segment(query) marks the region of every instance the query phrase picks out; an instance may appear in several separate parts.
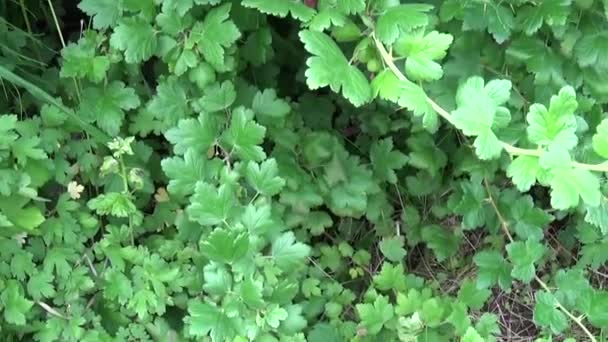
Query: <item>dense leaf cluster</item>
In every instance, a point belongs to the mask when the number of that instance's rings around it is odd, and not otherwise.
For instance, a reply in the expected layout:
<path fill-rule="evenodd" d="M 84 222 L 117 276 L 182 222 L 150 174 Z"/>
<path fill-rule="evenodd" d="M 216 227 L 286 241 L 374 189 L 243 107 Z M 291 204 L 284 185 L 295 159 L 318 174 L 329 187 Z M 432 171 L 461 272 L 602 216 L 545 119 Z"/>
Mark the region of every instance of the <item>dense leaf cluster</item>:
<path fill-rule="evenodd" d="M 596 0 L 419 1 L 379 0 L 83 0 L 64 13 L 59 1 L 22 1 L 0 5 L 0 76 L 3 93 L 0 100 L 0 331 L 3 341 L 436 341 L 561 340 L 602 341 L 608 324 L 605 265 L 608 260 L 608 203 L 604 176 L 608 169 L 608 120 L 603 110 L 608 100 L 608 2 Z M 35 25 L 46 25 L 50 34 L 38 38 Z"/>

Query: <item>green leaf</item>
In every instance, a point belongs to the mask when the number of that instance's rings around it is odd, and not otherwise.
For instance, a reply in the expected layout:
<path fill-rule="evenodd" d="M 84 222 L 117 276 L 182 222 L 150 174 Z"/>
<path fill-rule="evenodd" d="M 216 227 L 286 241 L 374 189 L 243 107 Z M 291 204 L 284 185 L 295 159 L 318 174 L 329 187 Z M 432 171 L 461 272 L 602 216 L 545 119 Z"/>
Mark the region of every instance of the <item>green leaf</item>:
<path fill-rule="evenodd" d="M 73 252 L 73 250 L 63 247 L 54 247 L 48 251 L 45 259 L 44 260 L 44 265 L 43 270 L 48 273 L 52 275 L 53 269 L 60 278 L 65 279 L 69 276 L 72 271 L 72 267 L 68 261 L 74 261 L 76 255 Z"/>
<path fill-rule="evenodd" d="M 357 304 L 356 309 L 362 324 L 367 330 L 367 333 L 373 336 L 379 333 L 380 331 L 387 322 L 393 318 L 394 314 L 393 305 L 389 303 L 387 297 L 383 296 L 377 296 L 373 304 L 365 303 L 367 304 Z"/>
<path fill-rule="evenodd" d="M 381 72 L 373 79 L 371 84 L 373 97 L 378 97 L 395 103 L 413 112 L 414 116 L 423 116 L 423 125 L 425 129 L 432 133 L 436 131 L 438 127 L 438 122 L 437 115 L 427 101 L 427 96 L 422 87 L 408 80 L 399 80 L 395 74 L 390 69 L 386 69 Z"/>
<path fill-rule="evenodd" d="M 140 100 L 133 88 L 126 87 L 124 83 L 120 81 L 113 81 L 104 88 L 98 87 L 93 87 L 85 88 L 82 95 L 83 100 L 79 110 L 81 116 L 97 123 L 102 130 L 113 136 L 118 136 L 125 117 L 125 111 L 137 108 L 140 104 Z"/>
<path fill-rule="evenodd" d="M 430 327 L 435 327 L 441 324 L 444 317 L 444 313 L 445 309 L 442 303 L 436 298 L 429 298 L 422 303 L 422 307 L 420 311 L 420 315 L 423 321 Z"/>
<path fill-rule="evenodd" d="M 262 292 L 263 287 L 261 283 L 254 280 L 250 278 L 245 278 L 241 284 L 239 290 L 239 294 L 244 303 L 250 307 L 255 309 L 259 309 L 264 307 L 265 303 L 263 299 Z"/>
<path fill-rule="evenodd" d="M 296 242 L 294 233 L 290 231 L 282 234 L 272 242 L 271 255 L 276 265 L 281 269 L 285 271 L 304 264 L 305 259 L 309 256 L 311 250 L 310 247 L 300 242 Z"/>
<path fill-rule="evenodd" d="M 452 35 L 440 33 L 436 31 L 432 31 L 424 35 L 409 35 L 397 41 L 394 49 L 397 54 L 406 57 L 405 67 L 406 75 L 411 79 L 415 81 L 430 81 L 440 79 L 443 75 L 442 66 L 435 61 L 444 58 L 449 47 L 453 40 Z"/>
<path fill-rule="evenodd" d="M 487 191 L 481 183 L 480 181 L 465 181 L 460 183 L 460 186 L 462 190 L 462 196 L 457 204 L 453 209 L 456 214 L 463 215 L 462 226 L 466 229 L 474 229 L 483 226 L 489 218 L 486 209 L 488 205 L 487 200 Z"/>
<path fill-rule="evenodd" d="M 156 52 L 158 43 L 157 36 L 153 27 L 147 21 L 140 17 L 130 17 L 121 20 L 118 26 L 115 27 L 110 39 L 110 45 L 114 48 L 123 51 L 125 56 L 126 63 L 138 63 L 148 60 Z"/>
<path fill-rule="evenodd" d="M 63 60 L 60 76 L 65 77 L 87 78 L 93 82 L 97 83 L 104 79 L 110 66 L 110 61 L 109 57 L 96 55 L 95 46 L 96 35 L 91 35 L 80 39 L 77 44 L 71 43 L 66 46 L 61 52 Z"/>
<path fill-rule="evenodd" d="M 215 83 L 209 87 L 205 88 L 204 94 L 199 101 L 199 103 L 204 110 L 208 112 L 212 112 L 221 111 L 227 109 L 235 101 L 236 97 L 236 92 L 233 83 L 230 81 L 225 81 L 221 83 Z"/>
<path fill-rule="evenodd" d="M 477 310 L 481 309 L 488 299 L 492 293 L 492 291 L 488 289 L 484 288 L 478 289 L 474 281 L 468 280 L 463 281 L 458 292 L 457 299 L 461 302 L 468 306 L 472 310 Z"/>
<path fill-rule="evenodd" d="M 274 118 L 280 118 L 285 116 L 290 113 L 291 109 L 288 102 L 278 98 L 275 89 L 267 89 L 261 92 L 257 92 L 253 100 L 252 109 L 257 114 Z"/>
<path fill-rule="evenodd" d="M 219 133 L 219 125 L 215 117 L 210 114 L 203 113 L 196 119 L 184 119 L 180 120 L 177 126 L 172 128 L 165 133 L 166 139 L 174 145 L 174 152 L 179 155 L 186 153 L 186 151 L 191 150 L 201 155 L 205 155 L 208 151 L 210 147 L 214 144 Z"/>
<path fill-rule="evenodd" d="M 514 203 L 510 202 L 511 216 L 511 225 L 518 236 L 523 240 L 529 240 L 540 241 L 543 237 L 544 228 L 553 220 L 552 216 L 548 214 L 543 210 L 535 206 L 530 196 L 524 196 L 517 199 Z"/>
<path fill-rule="evenodd" d="M 28 231 L 32 231 L 36 228 L 40 226 L 45 220 L 45 216 L 38 207 L 32 206 L 25 206 L 27 207 L 17 210 L 13 211 L 9 216 L 11 220 L 15 225 L 24 229 Z"/>
<path fill-rule="evenodd" d="M 122 14 L 122 6 L 114 0 L 81 0 L 77 7 L 89 16 L 93 17 L 93 28 L 98 29 L 102 29 L 114 26 Z"/>
<path fill-rule="evenodd" d="M 464 82 L 459 88 L 456 97 L 458 108 L 452 112 L 453 122 L 456 127 L 462 130 L 465 135 L 472 136 L 477 136 L 474 143 L 476 149 L 476 153 L 479 158 L 484 160 L 497 158 L 500 154 L 502 150 L 502 146 L 492 129 L 495 124 L 497 110 L 506 111 L 506 108 L 500 106 L 506 102 L 510 96 L 511 82 L 504 80 L 494 80 L 485 85 L 483 79 L 479 77 L 471 77 Z"/>
<path fill-rule="evenodd" d="M 56 293 L 53 284 L 53 275 L 49 273 L 43 271 L 41 272 L 37 272 L 31 276 L 27 283 L 27 289 L 28 293 L 35 301 L 39 301 L 43 298 L 49 298 L 53 297 Z"/>
<path fill-rule="evenodd" d="M 510 163 L 507 169 L 507 176 L 512 178 L 512 181 L 519 191 L 526 192 L 536 183 L 537 176 L 541 169 L 539 163 L 539 158 L 531 156 L 518 156 Z"/>
<path fill-rule="evenodd" d="M 518 10 L 517 15 L 517 19 L 524 32 L 528 35 L 532 35 L 540 29 L 543 23 L 553 26 L 561 26 L 565 24 L 570 11 L 571 0 L 548 0 L 537 4 L 525 6 L 524 8 Z"/>
<path fill-rule="evenodd" d="M 421 233 L 421 238 L 434 253 L 437 260 L 440 262 L 454 255 L 458 251 L 458 247 L 460 243 L 460 238 L 450 231 L 438 225 L 430 225 L 422 228 Z"/>
<path fill-rule="evenodd" d="M 247 180 L 258 192 L 266 196 L 273 196 L 279 193 L 285 185 L 285 180 L 278 176 L 278 169 L 276 160 L 272 158 L 264 161 L 260 164 L 250 161 L 247 165 L 245 172 Z"/>
<path fill-rule="evenodd" d="M 570 270 L 560 269 L 555 276 L 555 282 L 557 289 L 555 296 L 559 299 L 562 304 L 575 307 L 580 303 L 579 300 L 586 297 L 592 290 L 588 280 L 584 271 L 580 269 L 568 269 Z"/>
<path fill-rule="evenodd" d="M 294 334 L 303 330 L 308 326 L 308 322 L 304 317 L 302 313 L 303 309 L 302 305 L 295 304 L 297 305 L 289 305 L 285 307 L 288 315 L 287 318 L 282 321 L 279 328 L 283 333 L 290 334 Z"/>
<path fill-rule="evenodd" d="M 301 289 L 302 293 L 305 297 L 309 298 L 313 296 L 320 296 L 321 294 L 321 290 L 319 287 L 320 282 L 318 279 L 314 278 L 307 278 L 302 282 Z M 339 256 L 338 258 L 338 263 L 339 261 Z"/>
<path fill-rule="evenodd" d="M 20 251 L 17 253 L 13 254 L 12 258 L 10 261 L 10 272 L 14 277 L 20 281 L 25 281 L 26 276 L 30 276 L 36 272 L 36 265 L 32 262 L 33 256 L 30 252 Z"/>
<path fill-rule="evenodd" d="M 608 119 L 604 119 L 596 128 L 597 132 L 593 135 L 592 142 L 593 150 L 599 155 L 604 158 L 608 159 Z"/>
<path fill-rule="evenodd" d="M 404 291 L 406 288 L 406 281 L 404 268 L 402 263 L 398 263 L 394 266 L 388 262 L 384 262 L 381 269 L 380 273 L 376 274 L 373 279 L 375 285 L 378 290 L 385 291 L 395 290 L 398 291 Z"/>
<path fill-rule="evenodd" d="M 199 62 L 198 57 L 194 51 L 190 49 L 184 49 L 179 56 L 175 62 L 173 69 L 173 71 L 176 76 L 180 76 L 187 72 L 188 70 L 197 66 Z"/>
<path fill-rule="evenodd" d="M 275 329 L 278 328 L 281 323 L 281 321 L 283 321 L 287 318 L 288 314 L 286 310 L 276 305 L 271 305 L 270 309 L 267 311 L 265 317 L 264 317 L 266 322 L 270 327 Z"/>
<path fill-rule="evenodd" d="M 336 93 L 341 91 L 343 96 L 347 99 L 354 105 L 358 107 L 368 102 L 371 98 L 371 88 L 364 74 L 357 68 L 351 65 L 345 57 L 340 49 L 330 37 L 324 33 L 307 30 L 304 30 L 299 33 L 300 38 L 305 45 L 306 50 L 314 56 L 307 58 L 306 63 L 308 67 L 305 73 L 308 87 L 313 90 L 323 87 L 328 86 Z"/>
<path fill-rule="evenodd" d="M 26 165 L 29 160 L 39 160 L 46 159 L 47 155 L 41 147 L 39 146 L 41 142 L 40 138 L 36 137 L 21 137 L 17 139 L 11 147 L 13 155 L 14 155 L 20 165 Z"/>
<path fill-rule="evenodd" d="M 552 170 L 553 177 L 551 181 L 551 205 L 557 209 L 564 210 L 575 207 L 579 204 L 579 196 L 587 204 L 591 206 L 599 206 L 601 197 L 600 186 L 598 178 L 588 170 L 580 168 L 566 167 L 559 167 Z"/>
<path fill-rule="evenodd" d="M 465 4 L 465 7 L 463 22 L 463 29 L 468 30 L 486 30 L 491 33 L 497 43 L 501 44 L 509 38 L 515 25 L 512 10 L 510 7 L 502 5 L 501 3 L 484 3 L 470 2 Z"/>
<path fill-rule="evenodd" d="M 343 27 L 347 23 L 347 19 L 345 15 L 334 6 L 322 6 L 322 5 L 318 7 L 318 12 L 310 22 L 309 26 L 311 30 L 321 32 L 326 30 L 332 27 Z"/>
<path fill-rule="evenodd" d="M 275 226 L 272 216 L 271 209 L 270 205 L 257 206 L 250 203 L 245 209 L 241 217 L 241 222 L 244 226 L 251 234 L 260 235 L 272 230 Z"/>
<path fill-rule="evenodd" d="M 595 291 L 591 297 L 590 302 L 590 306 L 588 312 L 588 319 L 591 324 L 599 328 L 605 328 L 608 324 L 608 314 L 605 309 L 606 305 L 608 305 L 608 291 Z"/>
<path fill-rule="evenodd" d="M 150 313 L 150 309 L 154 308 L 158 303 L 158 298 L 154 292 L 148 289 L 143 289 L 138 291 L 132 296 L 127 305 L 127 309 L 128 308 L 136 313 L 139 319 L 146 319 Z"/>
<path fill-rule="evenodd" d="M 229 20 L 231 5 L 227 3 L 221 6 L 216 7 L 209 11 L 203 21 L 198 21 L 192 29 L 191 36 L 198 45 L 198 49 L 204 56 L 205 60 L 217 68 L 224 68 L 225 60 L 225 48 L 232 46 L 241 35 L 237 27 L 232 20 Z"/>
<path fill-rule="evenodd" d="M 162 2 L 162 12 L 169 13 L 174 11 L 181 16 L 184 16 L 193 6 L 193 0 L 166 0 Z"/>
<path fill-rule="evenodd" d="M 474 263 L 477 265 L 478 269 L 477 288 L 487 288 L 497 284 L 504 290 L 509 289 L 512 281 L 511 274 L 511 267 L 498 251 L 494 250 L 483 250 L 485 251 L 478 252 L 473 259 Z"/>
<path fill-rule="evenodd" d="M 240 51 L 242 58 L 254 66 L 258 67 L 266 63 L 274 56 L 274 52 L 272 44 L 272 35 L 269 28 L 263 28 L 251 33 L 248 37 L 244 45 L 241 46 Z"/>
<path fill-rule="evenodd" d="M 396 103 L 398 102 L 403 93 L 402 86 L 402 81 L 389 69 L 384 69 L 372 80 L 371 84 L 373 96 Z"/>
<path fill-rule="evenodd" d="M 224 133 L 223 140 L 234 152 L 237 156 L 244 160 L 260 161 L 266 158 L 266 154 L 260 145 L 263 141 L 266 132 L 266 128 L 258 124 L 253 120 L 254 112 L 243 107 L 238 107 L 233 112 L 229 128 Z"/>
<path fill-rule="evenodd" d="M 148 104 L 146 109 L 156 118 L 157 118 L 165 124 L 165 127 L 172 127 L 176 125 L 180 119 L 188 118 L 192 112 L 188 104 L 188 99 L 185 87 L 183 83 L 179 81 L 177 77 L 168 77 L 168 78 L 160 80 L 156 88 L 156 93 Z"/>
<path fill-rule="evenodd" d="M 545 246 L 538 242 L 533 240 L 527 240 L 525 243 L 521 241 L 515 241 L 510 243 L 506 247 L 509 257 L 512 261 L 513 267 L 511 274 L 515 279 L 519 279 L 525 283 L 529 283 L 536 275 L 536 270 L 535 265 L 547 251 Z"/>
<path fill-rule="evenodd" d="M 408 32 L 418 27 L 426 26 L 429 20 L 427 12 L 429 12 L 433 7 L 432 5 L 422 4 L 404 4 L 388 8 L 377 20 L 375 32 L 376 36 L 385 44 L 392 45 L 399 37 L 402 32 Z"/>
<path fill-rule="evenodd" d="M 608 53 L 608 34 L 602 31 L 599 31 L 594 34 L 586 34 L 582 36 L 580 40 L 578 40 L 574 48 L 574 52 L 579 65 L 582 67 L 591 67 L 604 70 L 608 67 L 608 64 L 603 57 Z"/>
<path fill-rule="evenodd" d="M 242 6 L 250 8 L 254 8 L 263 13 L 264 13 L 280 17 L 286 17 L 289 13 L 294 18 L 303 21 L 309 21 L 315 15 L 315 11 L 311 8 L 307 6 L 302 2 L 298 1 L 270 0 L 242 0 Z"/>
<path fill-rule="evenodd" d="M 234 194 L 231 188 L 227 184 L 222 184 L 217 190 L 213 185 L 198 181 L 195 190 L 190 200 L 190 204 L 186 209 L 190 219 L 196 221 L 202 225 L 217 225 L 228 219 L 230 214 L 234 207 L 235 201 Z"/>
<path fill-rule="evenodd" d="M 370 150 L 370 158 L 374 172 L 379 179 L 393 184 L 397 183 L 397 177 L 394 171 L 400 169 L 406 164 L 408 159 L 407 156 L 398 150 L 393 150 L 393 141 L 392 136 L 373 143 Z"/>
<path fill-rule="evenodd" d="M 0 115 L 0 149 L 6 149 L 10 148 L 12 144 L 18 137 L 13 131 L 19 118 L 15 115 Z"/>
<path fill-rule="evenodd" d="M 608 235 L 608 202 L 605 197 L 602 197 L 598 206 L 587 206 L 587 212 L 585 216 L 585 221 L 594 225 L 600 229 L 603 235 Z"/>
<path fill-rule="evenodd" d="M 390 238 L 385 238 L 380 241 L 379 246 L 380 250 L 384 256 L 389 260 L 394 262 L 398 262 L 402 261 L 406 254 L 406 250 L 404 248 L 404 237 L 392 237 Z"/>
<path fill-rule="evenodd" d="M 312 328 L 307 337 L 307 341 L 312 342 L 342 342 L 341 336 L 337 328 L 327 323 L 318 323 Z"/>
<path fill-rule="evenodd" d="M 11 279 L 6 282 L 5 287 L 0 297 L 4 313 L 4 318 L 8 324 L 21 325 L 21 326 L 26 324 L 26 319 L 25 315 L 29 312 L 34 303 L 25 298 L 21 285 L 18 281 Z"/>
<path fill-rule="evenodd" d="M 218 174 L 222 164 L 217 159 L 209 160 L 205 156 L 198 153 L 193 149 L 188 149 L 182 158 L 178 157 L 167 158 L 162 160 L 161 165 L 164 172 L 170 180 L 167 189 L 172 196 L 183 197 L 190 195 L 194 192 L 195 185 L 199 181 L 208 181 L 214 176 Z"/>
<path fill-rule="evenodd" d="M 461 341 L 464 342 L 484 342 L 484 340 L 480 334 L 472 327 L 468 327 L 468 328 L 463 336 Z"/>
<path fill-rule="evenodd" d="M 359 164 L 359 159 L 353 156 L 340 158 L 336 156 L 334 161 L 326 166 L 326 170 L 325 179 L 332 188 L 329 194 L 328 205 L 334 213 L 343 216 L 349 216 L 358 217 L 363 215 L 368 208 L 368 195 L 377 193 L 379 189 L 373 178 L 371 170 Z"/>
<path fill-rule="evenodd" d="M 458 302 L 456 303 L 452 303 L 451 308 L 452 310 L 450 315 L 445 319 L 454 326 L 456 335 L 463 335 L 467 329 L 471 324 L 471 320 L 468 315 L 467 306 L 463 303 Z"/>
<path fill-rule="evenodd" d="M 125 305 L 132 298 L 133 294 L 133 289 L 131 280 L 122 272 L 114 268 L 111 268 L 103 273 L 104 281 L 105 279 L 104 288 L 104 297 L 112 300 L 118 300 L 119 304 Z"/>
<path fill-rule="evenodd" d="M 138 211 L 135 205 L 132 201 L 132 197 L 129 193 L 110 192 L 108 193 L 102 194 L 88 201 L 87 205 L 90 209 L 95 211 L 99 215 L 108 215 L 120 218 L 126 218 Z"/>
<path fill-rule="evenodd" d="M 202 253 L 208 258 L 213 261 L 221 263 L 233 263 L 245 256 L 249 249 L 249 236 L 245 233 L 239 233 L 217 228 L 208 237 L 200 242 L 200 248 Z"/>
<path fill-rule="evenodd" d="M 557 301 L 551 293 L 543 291 L 538 291 L 535 296 L 536 300 L 536 303 L 534 307 L 533 316 L 534 321 L 540 326 L 550 328 L 553 333 L 558 334 L 565 330 L 568 326 L 568 322 L 566 316 L 557 307 Z"/>
<path fill-rule="evenodd" d="M 206 265 L 203 269 L 204 285 L 202 286 L 204 291 L 208 294 L 214 296 L 222 296 L 232 289 L 233 280 L 231 274 L 223 263 L 211 262 Z M 200 245 L 206 249 L 203 253 L 206 257 L 208 249 L 210 253 L 221 254 L 215 257 L 220 258 L 223 251 L 218 251 L 213 248 L 206 248 L 207 246 Z"/>
<path fill-rule="evenodd" d="M 337 6 L 340 11 L 346 14 L 357 14 L 365 10 L 366 6 L 366 4 L 365 0 L 342 0 L 337 3 Z"/>
<path fill-rule="evenodd" d="M 498 318 L 496 314 L 492 314 L 487 312 L 482 314 L 474 328 L 482 335 L 489 339 L 494 336 L 491 335 L 500 336 L 501 332 L 500 327 L 498 323 Z"/>
<path fill-rule="evenodd" d="M 218 308 L 210 304 L 193 301 L 188 304 L 188 310 L 189 316 L 185 319 L 188 321 L 189 325 L 188 331 L 191 335 L 201 337 L 211 336 L 212 341 L 222 341 L 233 338 L 236 333 L 237 323 L 236 318 L 228 316 Z"/>
<path fill-rule="evenodd" d="M 549 109 L 541 104 L 533 104 L 529 109 L 526 119 L 528 123 L 527 133 L 530 141 L 541 146 L 555 145 L 566 149 L 570 149 L 577 145 L 578 139 L 576 135 L 576 129 L 577 125 L 574 113 L 578 106 L 574 89 L 569 86 L 565 86 L 559 91 L 558 95 L 554 95 L 551 99 Z"/>

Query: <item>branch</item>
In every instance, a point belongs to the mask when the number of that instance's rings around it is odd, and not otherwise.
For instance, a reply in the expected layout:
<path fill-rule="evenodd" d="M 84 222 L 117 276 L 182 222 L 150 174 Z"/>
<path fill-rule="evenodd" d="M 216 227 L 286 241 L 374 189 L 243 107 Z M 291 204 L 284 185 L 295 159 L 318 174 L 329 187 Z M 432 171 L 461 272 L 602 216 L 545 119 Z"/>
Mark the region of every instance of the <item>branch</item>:
<path fill-rule="evenodd" d="M 386 65 L 396 76 L 400 81 L 408 81 L 405 76 L 394 63 L 394 59 L 381 42 L 376 37 L 372 35 L 374 41 L 381 56 L 383 61 Z M 503 141 L 499 142 L 506 152 L 513 156 L 523 155 L 539 157 L 545 152 L 541 149 L 525 149 L 514 146 Z M 426 101 L 433 109 L 437 114 L 454 126 L 453 115 L 443 108 L 432 99 L 426 95 Z M 574 161 L 572 165 L 578 168 L 601 172 L 608 172 L 608 162 L 597 164 L 587 164 Z"/>
<path fill-rule="evenodd" d="M 490 185 L 484 177 L 484 185 L 486 189 L 488 196 L 488 200 L 491 204 L 498 218 L 501 227 L 510 242 L 514 242 L 513 238 L 509 231 L 509 227 L 508 223 L 503 216 L 499 210 L 495 201 L 491 193 Z M 587 328 L 582 322 L 581 318 L 575 316 L 556 299 L 555 300 L 556 306 L 567 316 L 578 325 L 585 334 L 589 337 L 589 341 L 594 342 L 598 342 L 594 336 Z M 539 285 L 547 292 L 552 293 L 551 289 L 548 286 L 542 279 L 535 274 L 534 278 Z"/>

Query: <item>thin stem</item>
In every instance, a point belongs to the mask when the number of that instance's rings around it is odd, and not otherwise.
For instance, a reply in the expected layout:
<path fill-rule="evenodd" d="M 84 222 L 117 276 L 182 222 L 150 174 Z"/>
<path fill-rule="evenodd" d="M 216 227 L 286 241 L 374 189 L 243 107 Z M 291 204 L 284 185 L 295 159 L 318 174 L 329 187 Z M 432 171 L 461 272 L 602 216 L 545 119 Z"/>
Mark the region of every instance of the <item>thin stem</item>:
<path fill-rule="evenodd" d="M 35 49 L 38 60 L 42 60 L 39 49 L 37 43 L 34 39 L 34 37 L 31 25 L 25 4 L 24 0 L 20 0 L 19 2 L 21 9 L 22 14 L 29 36 L 34 44 Z"/>
<path fill-rule="evenodd" d="M 488 200 L 493 208 L 499 220 L 501 228 L 507 237 L 510 242 L 513 242 L 514 240 L 508 228 L 508 224 L 506 220 L 502 215 L 497 206 L 496 202 L 493 197 L 491 191 L 489 184 L 486 178 L 485 177 L 483 181 L 488 196 Z"/>
<path fill-rule="evenodd" d="M 484 184 L 486 191 L 488 195 L 488 200 L 491 204 L 498 218 L 501 227 L 510 242 L 515 241 L 509 231 L 509 227 L 508 223 L 502 215 L 498 208 L 496 203 L 491 193 L 490 185 L 484 177 Z M 597 342 L 597 341 L 593 334 L 589 331 L 580 318 L 575 316 L 556 299 L 555 298 L 556 307 L 558 308 L 576 324 L 580 327 L 583 332 L 589 337 L 589 341 L 593 342 Z M 552 293 L 552 291 L 545 282 L 536 275 L 535 274 L 534 278 L 539 285 L 547 292 Z"/>
<path fill-rule="evenodd" d="M 47 0 L 54 22 L 61 43 L 63 48 L 65 48 L 66 45 L 65 42 L 55 11 L 51 0 Z"/>
<path fill-rule="evenodd" d="M 575 316 L 567 309 L 556 299 L 555 302 L 557 307 L 567 316 L 578 325 L 581 329 L 589 338 L 591 342 L 598 342 L 594 336 L 587 328 L 582 322 L 581 318 Z M 551 289 L 537 276 L 535 274 L 535 279 L 544 290 L 550 293 Z"/>
<path fill-rule="evenodd" d="M 118 159 L 119 159 L 120 170 L 123 186 L 123 193 L 128 194 L 130 193 L 128 182 L 127 169 L 123 159 L 121 155 Z"/>
<path fill-rule="evenodd" d="M 61 43 L 63 48 L 65 48 L 66 44 L 60 27 L 59 22 L 54 9 L 52 2 L 52 0 L 47 0 L 53 19 Z M 73 80 L 77 98 L 79 103 L 81 101 L 81 97 L 80 92 L 79 85 L 75 77 L 73 77 Z"/>
<path fill-rule="evenodd" d="M 575 161 L 573 164 L 574 166 L 592 171 L 604 172 L 608 172 L 608 162 L 604 162 L 599 164 L 588 164 L 580 163 Z"/>
<path fill-rule="evenodd" d="M 394 59 L 391 53 L 387 51 L 383 44 L 374 36 L 372 36 L 382 59 L 386 65 L 400 81 L 410 82 L 394 63 Z M 539 157 L 545 152 L 541 149 L 525 149 L 514 146 L 502 141 L 500 143 L 504 149 L 508 153 L 515 156 L 519 155 L 523 155 Z M 452 114 L 446 110 L 429 97 L 426 95 L 426 101 L 433 109 L 437 114 L 453 125 L 455 125 Z M 608 162 L 597 164 L 589 164 L 574 162 L 571 164 L 575 167 L 593 171 L 604 172 L 608 172 Z"/>
<path fill-rule="evenodd" d="M 127 195 L 131 195 L 129 187 L 128 180 L 127 169 L 122 156 L 118 156 L 120 171 L 120 177 L 122 178 L 123 188 L 123 193 Z M 128 218 L 128 222 L 131 240 L 131 244 L 134 246 L 135 245 L 135 241 L 133 227 L 133 215 L 129 213 Z"/>
<path fill-rule="evenodd" d="M 384 62 L 388 67 L 395 75 L 399 80 L 410 82 L 407 79 L 394 63 L 394 60 L 392 56 L 386 49 L 382 43 L 374 37 L 373 38 L 376 44 L 378 50 Z M 435 111 L 447 121 L 453 124 L 453 121 L 450 113 L 449 113 L 439 105 L 427 96 L 426 101 Z"/>
<path fill-rule="evenodd" d="M 539 157 L 543 154 L 543 150 L 524 149 L 516 147 L 507 143 L 501 141 L 500 143 L 505 150 L 506 151 L 511 155 L 523 155 Z"/>

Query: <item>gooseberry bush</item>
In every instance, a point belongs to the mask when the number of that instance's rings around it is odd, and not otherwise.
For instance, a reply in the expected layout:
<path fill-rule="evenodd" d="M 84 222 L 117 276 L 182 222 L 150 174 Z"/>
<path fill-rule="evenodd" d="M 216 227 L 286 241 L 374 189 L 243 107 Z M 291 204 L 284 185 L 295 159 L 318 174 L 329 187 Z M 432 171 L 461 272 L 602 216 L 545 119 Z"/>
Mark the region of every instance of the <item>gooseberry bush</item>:
<path fill-rule="evenodd" d="M 125 0 L 39 1 L 4 2 L 0 7 L 0 230 L 0 335 L 3 341 L 314 341 L 604 341 L 608 320 L 608 204 L 605 177 L 608 170 L 608 120 L 603 112 L 608 99 L 608 1 L 594 0 L 458 0 L 436 1 L 362 0 Z"/>

